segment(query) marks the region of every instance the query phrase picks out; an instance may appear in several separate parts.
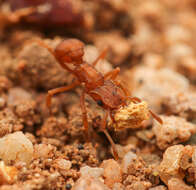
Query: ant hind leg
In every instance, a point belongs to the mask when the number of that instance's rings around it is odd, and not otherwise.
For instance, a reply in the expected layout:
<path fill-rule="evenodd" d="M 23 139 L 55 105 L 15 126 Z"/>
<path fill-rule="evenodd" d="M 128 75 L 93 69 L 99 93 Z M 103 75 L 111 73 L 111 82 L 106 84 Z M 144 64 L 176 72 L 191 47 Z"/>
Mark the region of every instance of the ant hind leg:
<path fill-rule="evenodd" d="M 120 81 L 115 81 L 115 80 L 118 75 L 120 71 L 120 68 L 118 67 L 113 70 L 109 72 L 104 75 L 104 79 L 109 79 L 113 80 L 113 81 L 117 86 L 121 88 L 126 96 L 129 96 L 130 94 L 128 90 L 122 85 Z"/>
<path fill-rule="evenodd" d="M 74 88 L 80 84 L 80 82 L 78 81 L 76 81 L 71 84 L 67 86 L 60 87 L 55 89 L 49 90 L 46 98 L 46 104 L 49 109 L 50 109 L 52 97 L 56 94 L 70 90 Z"/>
<path fill-rule="evenodd" d="M 113 153 L 116 160 L 118 160 L 119 159 L 118 154 L 116 148 L 116 146 L 114 142 L 106 129 L 106 125 L 107 119 L 109 115 L 109 112 L 111 111 L 107 110 L 101 124 L 101 130 L 106 136 L 110 143 L 112 147 Z"/>

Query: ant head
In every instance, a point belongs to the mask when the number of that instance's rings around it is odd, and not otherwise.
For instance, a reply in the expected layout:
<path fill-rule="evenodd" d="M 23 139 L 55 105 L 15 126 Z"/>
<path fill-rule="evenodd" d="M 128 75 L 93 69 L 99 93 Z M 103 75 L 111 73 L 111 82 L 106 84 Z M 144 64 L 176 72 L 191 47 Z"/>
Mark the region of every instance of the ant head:
<path fill-rule="evenodd" d="M 77 64 L 81 64 L 82 62 L 82 58 L 84 54 L 84 44 L 80 41 L 76 39 L 68 39 L 63 41 L 56 47 L 55 51 L 55 55 L 56 59 L 60 62 L 64 62 Z"/>

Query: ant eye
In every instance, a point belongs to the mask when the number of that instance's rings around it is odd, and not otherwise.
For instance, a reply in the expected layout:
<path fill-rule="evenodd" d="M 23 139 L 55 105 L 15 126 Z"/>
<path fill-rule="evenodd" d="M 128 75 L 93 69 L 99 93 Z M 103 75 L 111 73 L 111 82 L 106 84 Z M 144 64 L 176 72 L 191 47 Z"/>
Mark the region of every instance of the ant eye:
<path fill-rule="evenodd" d="M 100 106 L 103 106 L 103 104 L 102 100 L 97 100 L 97 104 Z"/>

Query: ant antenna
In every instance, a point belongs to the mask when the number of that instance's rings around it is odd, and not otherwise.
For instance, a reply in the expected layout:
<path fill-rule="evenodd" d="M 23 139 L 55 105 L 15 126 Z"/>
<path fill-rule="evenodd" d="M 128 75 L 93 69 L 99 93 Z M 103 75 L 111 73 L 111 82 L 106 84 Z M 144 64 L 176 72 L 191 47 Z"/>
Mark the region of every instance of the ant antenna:
<path fill-rule="evenodd" d="M 163 123 L 162 119 L 157 115 L 154 113 L 149 109 L 149 111 L 153 118 L 162 125 Z"/>

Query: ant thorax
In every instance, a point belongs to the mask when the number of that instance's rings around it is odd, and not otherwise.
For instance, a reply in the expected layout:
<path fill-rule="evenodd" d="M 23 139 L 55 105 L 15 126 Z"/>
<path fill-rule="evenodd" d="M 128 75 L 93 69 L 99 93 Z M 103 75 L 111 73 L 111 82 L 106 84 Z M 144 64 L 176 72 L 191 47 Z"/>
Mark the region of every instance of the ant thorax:
<path fill-rule="evenodd" d="M 76 66 L 74 70 L 74 72 L 80 82 L 84 82 L 86 90 L 87 91 L 92 90 L 104 84 L 104 79 L 101 73 L 100 73 L 93 67 L 89 64 L 85 63 L 84 64 Z"/>

